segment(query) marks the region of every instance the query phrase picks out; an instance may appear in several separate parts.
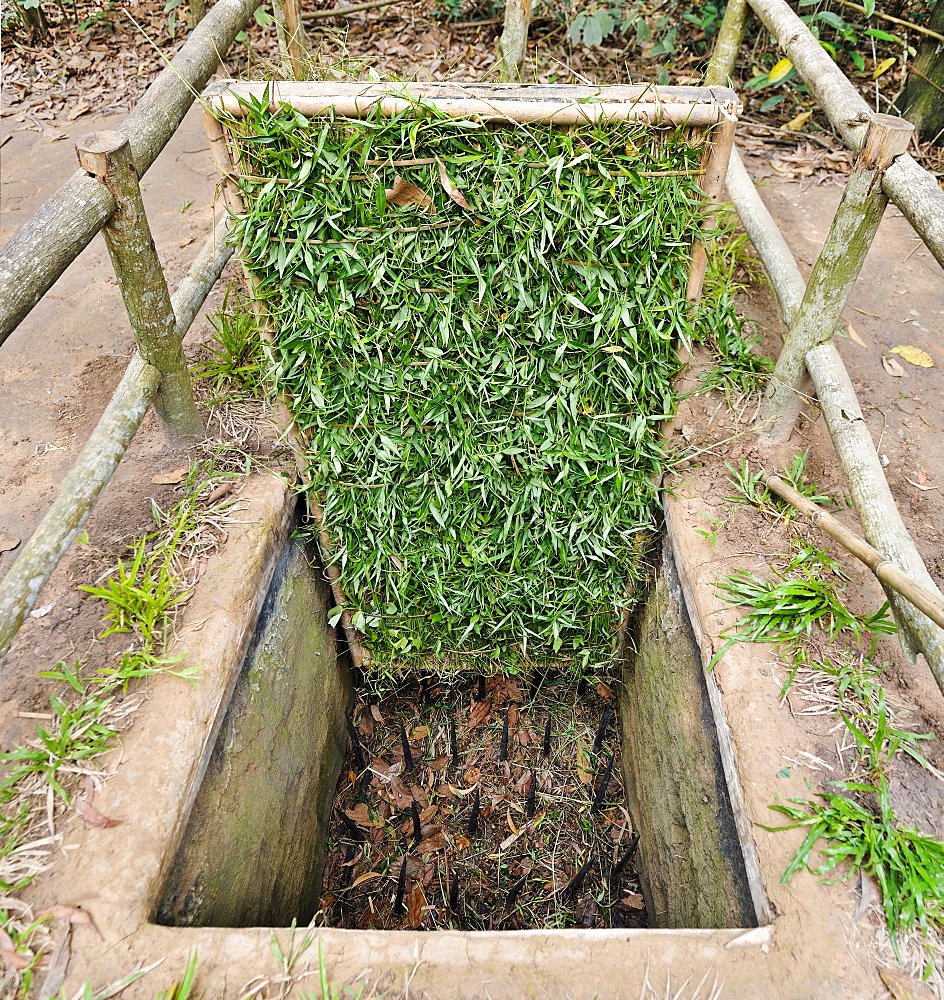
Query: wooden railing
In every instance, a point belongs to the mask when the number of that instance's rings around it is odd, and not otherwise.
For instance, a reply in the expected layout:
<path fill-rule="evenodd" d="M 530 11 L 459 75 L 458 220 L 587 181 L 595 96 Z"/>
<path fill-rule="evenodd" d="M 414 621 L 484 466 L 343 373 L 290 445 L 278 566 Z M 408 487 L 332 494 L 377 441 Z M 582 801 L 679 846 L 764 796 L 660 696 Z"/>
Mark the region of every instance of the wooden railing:
<path fill-rule="evenodd" d="M 788 56 L 837 131 L 858 156 L 821 253 L 807 286 L 790 250 L 764 205 L 735 148 L 727 174 L 727 192 L 769 275 L 788 331 L 762 406 L 757 431 L 762 442 L 773 445 L 788 440 L 800 409 L 802 379 L 809 373 L 866 539 L 882 558 L 907 575 L 916 589 L 902 591 L 887 574 L 878 574 L 896 618 L 903 646 L 912 658 L 922 652 L 939 686 L 944 692 L 944 630 L 906 597 L 921 590 L 936 609 L 944 599 L 924 564 L 896 506 L 848 374 L 832 337 L 889 199 L 898 206 L 939 262 L 944 266 L 944 196 L 935 179 L 905 151 L 914 127 L 902 119 L 872 113 L 856 90 L 785 0 L 730 0 L 705 82 L 719 86 L 729 83 L 743 35 L 749 7 L 754 10 Z"/>

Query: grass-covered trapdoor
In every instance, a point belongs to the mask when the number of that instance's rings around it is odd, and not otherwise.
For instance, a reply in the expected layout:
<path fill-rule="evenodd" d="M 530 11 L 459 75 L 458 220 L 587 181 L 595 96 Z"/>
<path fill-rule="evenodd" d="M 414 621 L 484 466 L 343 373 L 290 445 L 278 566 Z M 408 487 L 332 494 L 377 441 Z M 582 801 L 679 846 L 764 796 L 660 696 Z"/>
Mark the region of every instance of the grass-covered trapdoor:
<path fill-rule="evenodd" d="M 666 458 L 659 427 L 673 411 L 679 348 L 716 335 L 732 320 L 726 300 L 690 304 L 700 285 L 699 237 L 708 196 L 719 194 L 737 102 L 730 91 L 691 89 L 396 85 L 390 85 L 233 85 L 213 103 L 226 135 L 210 122 L 216 153 L 227 173 L 240 250 L 269 323 L 271 380 L 288 403 L 304 447 L 304 473 L 327 557 L 336 569 L 336 595 L 373 664 L 496 671 L 554 662 L 587 671 L 610 659 L 617 630 L 640 582 L 646 533 L 655 526 L 657 493 Z"/>

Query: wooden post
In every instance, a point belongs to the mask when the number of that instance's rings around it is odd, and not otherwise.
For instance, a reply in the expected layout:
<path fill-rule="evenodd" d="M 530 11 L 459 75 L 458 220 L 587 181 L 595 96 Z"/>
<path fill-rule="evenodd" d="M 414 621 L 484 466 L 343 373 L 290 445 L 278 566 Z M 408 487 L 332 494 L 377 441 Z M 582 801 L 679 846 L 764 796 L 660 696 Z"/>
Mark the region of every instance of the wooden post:
<path fill-rule="evenodd" d="M 496 46 L 499 59 L 498 63 L 499 79 L 505 82 L 520 82 L 526 55 L 528 33 L 531 16 L 532 0 L 506 0 L 505 5 L 503 32 Z"/>
<path fill-rule="evenodd" d="M 189 0 L 189 5 L 191 17 L 191 30 L 196 27 L 206 14 L 206 5 L 205 0 Z"/>
<path fill-rule="evenodd" d="M 107 189 L 83 171 L 79 170 L 13 234 L 0 251 L 0 345 L 11 333 L 98 232 L 115 211 L 114 201 Z M 139 178 L 143 176 L 175 132 L 183 118 L 258 5 L 258 0 L 217 0 L 168 66 L 155 78 L 120 129 L 130 138 Z"/>
<path fill-rule="evenodd" d="M 117 207 L 103 231 L 141 357 L 161 372 L 161 382 L 155 405 L 165 433 L 173 447 L 185 446 L 203 438 L 204 424 L 195 404 L 182 347 L 182 338 L 177 335 L 174 310 L 146 217 L 128 138 L 121 132 L 107 131 L 84 136 L 75 143 L 80 165 L 90 174 L 98 178 L 113 196 Z"/>
<path fill-rule="evenodd" d="M 746 22 L 748 9 L 746 0 L 728 0 L 704 81 L 706 86 L 729 86 L 737 56 L 742 43 Z"/>
<path fill-rule="evenodd" d="M 274 0 L 273 7 L 283 71 L 287 78 L 293 80 L 302 80 L 308 77 L 308 46 L 303 24 L 299 0 Z"/>
<path fill-rule="evenodd" d="M 801 306 L 786 338 L 766 392 L 761 414 L 761 438 L 768 444 L 783 442 L 789 437 L 800 409 L 799 391 L 806 374 L 806 355 L 814 347 L 830 339 L 840 319 L 849 294 L 858 276 L 889 199 L 882 189 L 882 176 L 894 159 L 906 150 L 914 131 L 913 124 L 893 116 L 877 114 L 871 117 L 866 135 L 821 253 L 813 269 Z"/>

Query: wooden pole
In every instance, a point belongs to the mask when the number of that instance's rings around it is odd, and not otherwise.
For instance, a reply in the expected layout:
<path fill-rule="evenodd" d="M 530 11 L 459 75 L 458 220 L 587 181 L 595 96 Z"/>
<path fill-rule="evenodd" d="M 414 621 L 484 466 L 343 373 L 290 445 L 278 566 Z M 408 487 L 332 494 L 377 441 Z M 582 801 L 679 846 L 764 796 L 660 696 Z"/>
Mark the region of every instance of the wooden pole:
<path fill-rule="evenodd" d="M 921 586 L 940 596 L 940 592 L 925 566 L 895 504 L 849 376 L 834 344 L 827 342 L 812 349 L 807 357 L 807 363 L 833 443 L 866 538 Z M 944 633 L 920 611 L 887 586 L 886 593 L 900 629 L 902 645 L 913 660 L 917 651 L 923 653 L 939 686 L 944 692 Z"/>
<path fill-rule="evenodd" d="M 763 481 L 765 486 L 804 514 L 812 524 L 818 527 L 871 569 L 886 588 L 891 588 L 906 598 L 940 627 L 944 629 L 944 601 L 935 593 L 920 585 L 872 546 L 837 519 L 794 489 L 779 476 L 774 474 L 765 477 Z"/>
<path fill-rule="evenodd" d="M 521 82 L 527 49 L 527 42 L 532 6 L 531 0 L 506 0 L 504 14 L 504 29 L 496 45 L 499 79 L 504 82 Z"/>
<path fill-rule="evenodd" d="M 197 26 L 206 14 L 206 5 L 205 0 L 189 0 L 189 5 L 191 17 L 191 30 Z"/>
<path fill-rule="evenodd" d="M 746 22 L 748 9 L 746 0 L 728 0 L 706 74 L 705 86 L 730 86 L 736 59 L 742 43 Z"/>
<path fill-rule="evenodd" d="M 870 109 L 860 94 L 839 69 L 807 27 L 785 0 L 749 0 L 751 6 L 783 49 L 838 133 L 854 151 L 859 149 L 870 115 Z M 886 192 L 910 222 L 940 264 L 944 267 L 944 194 L 933 175 L 919 165 L 906 152 L 896 160 L 885 174 L 882 183 Z"/>
<path fill-rule="evenodd" d="M 304 30 L 299 0 L 273 0 L 273 10 L 283 71 L 290 80 L 302 80 L 307 78 L 309 65 L 307 40 Z"/>
<path fill-rule="evenodd" d="M 59 561 L 74 539 L 128 447 L 157 391 L 161 376 L 157 369 L 135 354 L 109 404 L 79 456 L 63 481 L 56 499 L 0 585 L 0 657 L 6 654 L 15 635 Z"/>
<path fill-rule="evenodd" d="M 0 345 L 5 340 L 91 240 L 115 210 L 114 200 L 103 185 L 80 169 L 20 227 L 0 251 Z M 257 7 L 259 0 L 218 0 L 169 65 L 156 78 L 120 129 L 129 137 L 139 178 L 143 176 L 176 130 L 191 105 Z"/>
<path fill-rule="evenodd" d="M 338 16 L 346 16 L 363 11 L 389 6 L 404 1 L 402 0 L 367 0 L 367 2 L 353 4 L 349 6 L 335 7 L 330 9 L 303 13 L 302 18 L 303 22 Z"/>
<path fill-rule="evenodd" d="M 120 132 L 104 131 L 85 136 L 75 143 L 80 165 L 108 189 L 117 205 L 103 231 L 141 357 L 161 372 L 161 381 L 155 407 L 169 442 L 175 447 L 187 446 L 202 438 L 204 433 L 203 421 L 196 407 L 171 299 L 146 217 L 128 138 Z"/>
<path fill-rule="evenodd" d="M 806 355 L 815 346 L 831 338 L 857 278 L 888 202 L 881 185 L 882 176 L 894 159 L 906 150 L 914 132 L 914 126 L 903 119 L 887 115 L 873 115 L 823 248 L 812 272 L 802 303 L 786 338 L 766 392 L 760 416 L 762 441 L 769 444 L 784 442 L 790 435 L 800 408 L 799 392 L 806 373 Z"/>

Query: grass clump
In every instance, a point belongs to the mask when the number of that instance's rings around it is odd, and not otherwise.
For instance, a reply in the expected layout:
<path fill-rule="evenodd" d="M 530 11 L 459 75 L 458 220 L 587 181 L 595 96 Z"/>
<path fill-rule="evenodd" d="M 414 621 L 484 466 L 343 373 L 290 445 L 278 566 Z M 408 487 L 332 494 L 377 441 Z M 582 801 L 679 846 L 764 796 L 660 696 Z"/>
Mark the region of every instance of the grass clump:
<path fill-rule="evenodd" d="M 844 782 L 833 783 L 860 796 L 866 794 L 876 802 L 877 810 L 868 808 L 845 795 L 832 793 L 821 794 L 822 802 L 791 798 L 792 805 L 775 804 L 769 807 L 794 821 L 786 826 L 763 828 L 778 830 L 806 827 L 809 833 L 780 880 L 784 884 L 805 867 L 819 875 L 826 875 L 842 864 L 848 864 L 846 879 L 860 869 L 877 880 L 881 889 L 883 907 L 892 944 L 900 962 L 898 935 L 918 929 L 926 936 L 933 925 L 944 930 L 944 844 L 898 823 L 891 806 L 887 779 L 881 774 L 876 786 Z M 825 859 L 822 864 L 812 868 L 810 858 L 814 847 L 821 838 L 829 842 L 822 852 Z"/>
<path fill-rule="evenodd" d="M 560 129 L 549 125 L 501 126 L 445 119 L 422 105 L 392 118 L 307 120 L 287 107 L 274 112 L 249 101 L 244 120 L 227 123 L 238 137 L 246 215 L 235 224 L 237 237 L 271 319 L 276 343 L 272 373 L 308 443 L 309 489 L 320 507 L 353 622 L 365 635 L 374 665 L 516 670 L 526 663 L 554 661 L 585 670 L 610 658 L 615 630 L 642 576 L 643 535 L 655 526 L 657 489 L 667 458 L 659 441 L 660 425 L 672 412 L 676 349 L 728 325 L 732 308 L 722 296 L 694 312 L 684 302 L 689 248 L 701 221 L 697 182 L 702 149 L 679 133 L 628 122 Z"/>

